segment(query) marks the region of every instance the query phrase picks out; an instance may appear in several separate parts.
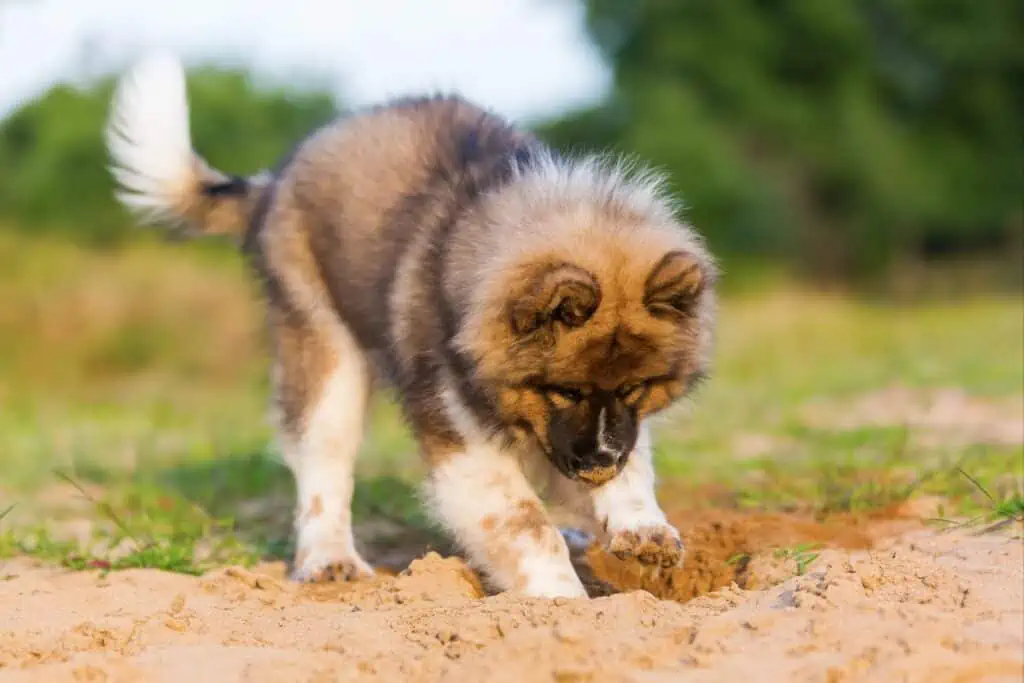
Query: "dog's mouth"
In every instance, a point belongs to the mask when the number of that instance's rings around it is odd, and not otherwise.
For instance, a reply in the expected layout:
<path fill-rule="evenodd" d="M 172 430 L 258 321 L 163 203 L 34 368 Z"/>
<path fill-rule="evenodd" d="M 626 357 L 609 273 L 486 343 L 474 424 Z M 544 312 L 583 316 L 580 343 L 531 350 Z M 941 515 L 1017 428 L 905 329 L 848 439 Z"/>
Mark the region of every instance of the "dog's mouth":
<path fill-rule="evenodd" d="M 608 465 L 604 466 L 599 466 L 583 470 L 579 470 L 575 472 L 575 478 L 593 486 L 599 486 L 613 479 L 619 472 L 621 468 L 616 465 Z"/>
<path fill-rule="evenodd" d="M 587 468 L 573 467 L 572 458 L 560 457 L 548 444 L 538 437 L 536 433 L 531 430 L 529 432 L 536 446 L 540 449 L 551 464 L 563 475 L 567 478 L 595 488 L 604 484 L 617 476 L 625 466 L 627 458 L 620 458 L 617 463 L 602 465 L 596 465 Z"/>
<path fill-rule="evenodd" d="M 624 468 L 627 458 L 622 458 L 616 463 L 605 464 L 588 467 L 574 467 L 564 461 L 552 458 L 551 460 L 562 474 L 571 480 L 576 481 L 589 487 L 596 488 L 605 484 L 616 477 Z"/>

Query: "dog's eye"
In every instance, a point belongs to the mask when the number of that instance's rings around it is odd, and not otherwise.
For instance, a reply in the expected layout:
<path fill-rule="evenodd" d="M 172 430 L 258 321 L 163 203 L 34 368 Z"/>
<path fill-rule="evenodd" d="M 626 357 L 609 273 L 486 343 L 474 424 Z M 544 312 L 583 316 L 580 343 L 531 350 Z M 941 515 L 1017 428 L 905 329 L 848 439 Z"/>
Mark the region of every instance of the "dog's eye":
<path fill-rule="evenodd" d="M 647 382 L 641 382 L 635 384 L 625 385 L 616 390 L 615 394 L 618 399 L 627 404 L 632 404 L 637 402 L 642 398 L 648 387 Z"/>
<path fill-rule="evenodd" d="M 584 394 L 580 389 L 562 386 L 546 386 L 542 389 L 552 403 L 559 407 L 565 408 L 580 402 L 584 400 Z"/>

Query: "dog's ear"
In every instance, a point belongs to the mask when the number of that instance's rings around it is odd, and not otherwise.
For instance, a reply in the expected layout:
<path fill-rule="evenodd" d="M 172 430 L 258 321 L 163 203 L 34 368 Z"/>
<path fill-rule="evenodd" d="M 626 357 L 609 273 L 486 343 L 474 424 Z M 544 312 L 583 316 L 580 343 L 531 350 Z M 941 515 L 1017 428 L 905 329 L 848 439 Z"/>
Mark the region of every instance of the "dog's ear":
<path fill-rule="evenodd" d="M 557 322 L 572 328 L 582 326 L 596 310 L 600 300 L 600 292 L 595 279 L 583 269 L 570 265 L 563 264 L 552 266 L 535 274 L 519 293 L 513 296 L 509 303 L 509 318 L 513 331 L 519 335 L 527 335 L 545 327 L 553 327 Z"/>
<path fill-rule="evenodd" d="M 648 277 L 645 284 L 644 304 L 652 314 L 671 316 L 690 315 L 697 299 L 707 284 L 708 274 L 698 259 L 694 255 L 684 251 L 672 251 L 665 255 L 654 268 Z"/>

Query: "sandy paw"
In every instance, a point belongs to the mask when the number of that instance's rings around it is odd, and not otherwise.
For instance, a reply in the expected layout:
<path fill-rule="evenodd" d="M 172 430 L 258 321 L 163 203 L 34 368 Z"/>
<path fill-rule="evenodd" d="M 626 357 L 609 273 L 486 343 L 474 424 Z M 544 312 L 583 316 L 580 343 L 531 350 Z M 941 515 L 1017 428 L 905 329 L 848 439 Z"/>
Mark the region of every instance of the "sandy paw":
<path fill-rule="evenodd" d="M 634 559 L 645 565 L 652 565 L 664 568 L 678 567 L 682 562 L 684 554 L 684 547 L 675 528 L 667 525 L 663 525 L 616 532 L 612 537 L 607 546 L 608 551 L 619 559 L 626 560 Z"/>
<path fill-rule="evenodd" d="M 297 562 L 291 574 L 292 580 L 304 583 L 319 583 L 343 581 L 353 581 L 367 579 L 374 577 L 374 571 L 367 563 L 357 556 L 322 562 L 312 562 L 308 560 L 301 563 Z"/>

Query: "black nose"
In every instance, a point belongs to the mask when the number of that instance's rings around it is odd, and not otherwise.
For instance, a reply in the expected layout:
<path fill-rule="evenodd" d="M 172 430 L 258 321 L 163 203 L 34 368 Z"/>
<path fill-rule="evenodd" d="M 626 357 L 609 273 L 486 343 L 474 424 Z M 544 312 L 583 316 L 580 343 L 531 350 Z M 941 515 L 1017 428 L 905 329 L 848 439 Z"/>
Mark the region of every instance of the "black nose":
<path fill-rule="evenodd" d="M 578 452 L 574 453 L 572 462 L 574 470 L 583 470 L 615 466 L 618 462 L 620 458 L 618 454 L 605 451 L 589 450 L 584 452 Z"/>

